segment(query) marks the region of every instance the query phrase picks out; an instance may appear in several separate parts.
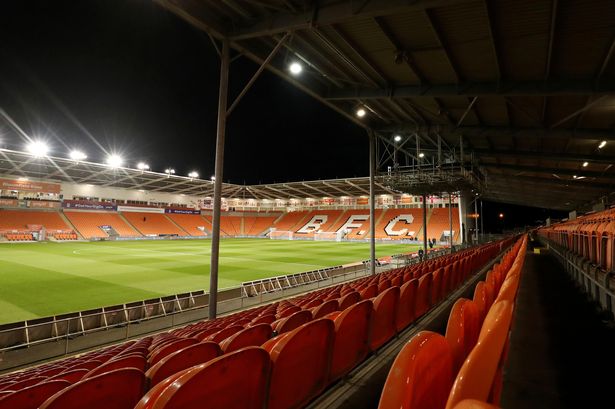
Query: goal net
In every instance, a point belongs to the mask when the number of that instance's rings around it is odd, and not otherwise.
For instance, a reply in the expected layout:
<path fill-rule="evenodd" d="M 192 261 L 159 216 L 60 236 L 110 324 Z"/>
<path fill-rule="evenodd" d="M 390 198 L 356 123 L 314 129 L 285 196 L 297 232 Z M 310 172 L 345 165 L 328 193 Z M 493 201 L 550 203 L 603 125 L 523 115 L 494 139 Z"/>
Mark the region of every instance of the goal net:
<path fill-rule="evenodd" d="M 344 232 L 343 231 L 333 232 L 323 232 L 319 231 L 314 233 L 314 240 L 317 241 L 342 241 L 342 240 L 344 236 Z"/>
<path fill-rule="evenodd" d="M 292 240 L 293 238 L 293 233 L 292 231 L 280 230 L 271 230 L 269 234 L 270 239 L 283 240 Z"/>

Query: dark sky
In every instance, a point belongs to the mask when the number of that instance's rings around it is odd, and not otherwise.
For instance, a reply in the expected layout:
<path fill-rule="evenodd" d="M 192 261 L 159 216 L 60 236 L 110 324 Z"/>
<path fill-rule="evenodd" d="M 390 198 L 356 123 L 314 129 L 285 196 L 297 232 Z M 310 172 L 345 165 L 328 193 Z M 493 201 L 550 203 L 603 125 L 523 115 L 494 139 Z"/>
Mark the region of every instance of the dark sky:
<path fill-rule="evenodd" d="M 73 115 L 105 149 L 121 152 L 131 166 L 144 159 L 158 172 L 171 165 L 183 175 L 196 168 L 204 178 L 213 174 L 219 73 L 219 60 L 209 38 L 149 0 L 102 0 L 48 1 L 12 0 L 4 2 L 0 24 L 0 105 L 28 134 L 45 136 L 53 146 L 53 155 L 64 156 L 69 150 L 61 145 L 82 147 L 93 161 L 102 161 L 105 155 L 68 116 Z M 272 74 L 265 72 L 234 111 L 228 123 L 224 181 L 247 184 L 367 175 L 367 138 L 363 130 Z M 242 56 L 233 63 L 230 75 L 230 102 L 258 67 Z M 3 146 L 23 150 L 23 142 L 4 125 Z"/>
<path fill-rule="evenodd" d="M 0 18 L 0 106 L 28 135 L 45 138 L 52 146 L 52 155 L 65 156 L 70 149 L 77 147 L 87 152 L 90 160 L 103 162 L 106 151 L 120 152 L 127 160 L 126 165 L 134 167 L 138 161 L 145 160 L 158 172 L 172 165 L 182 176 L 195 169 L 206 179 L 213 174 L 219 69 L 219 61 L 208 37 L 148 0 L 59 0 L 53 1 L 3 0 Z M 248 184 L 344 177 L 368 176 L 367 138 L 363 130 L 272 74 L 265 72 L 234 111 L 228 122 L 224 181 Z M 495 231 L 501 227 L 528 224 L 548 216 L 548 211 L 486 203 L 485 229 Z M 233 62 L 230 76 L 231 102 L 258 66 L 243 57 Z M 23 151 L 24 142 L 4 121 L 0 119 L 0 146 Z M 506 226 L 492 216 L 501 211 L 507 213 Z"/>

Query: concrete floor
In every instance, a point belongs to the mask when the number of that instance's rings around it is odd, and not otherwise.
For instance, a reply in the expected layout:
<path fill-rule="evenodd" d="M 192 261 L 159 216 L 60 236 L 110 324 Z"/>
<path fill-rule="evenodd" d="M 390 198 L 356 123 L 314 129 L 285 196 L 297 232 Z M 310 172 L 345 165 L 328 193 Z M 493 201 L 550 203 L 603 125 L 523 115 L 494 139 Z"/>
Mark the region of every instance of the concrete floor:
<path fill-rule="evenodd" d="M 546 252 L 542 254 L 527 253 L 515 310 L 507 364 L 504 373 L 504 386 L 500 405 L 505 409 L 558 408 L 615 408 L 615 397 L 612 392 L 615 387 L 615 330 L 611 323 L 603 322 L 593 304 L 567 275 L 561 266 Z"/>

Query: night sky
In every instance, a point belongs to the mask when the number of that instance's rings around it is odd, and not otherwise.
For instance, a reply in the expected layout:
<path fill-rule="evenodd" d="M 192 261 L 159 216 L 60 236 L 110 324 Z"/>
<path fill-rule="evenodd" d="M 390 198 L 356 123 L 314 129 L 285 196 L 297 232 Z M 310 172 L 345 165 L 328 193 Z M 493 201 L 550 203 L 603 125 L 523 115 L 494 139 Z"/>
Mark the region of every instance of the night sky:
<path fill-rule="evenodd" d="M 45 139 L 52 147 L 52 155 L 65 157 L 72 148 L 80 148 L 88 154 L 88 160 L 103 161 L 106 152 L 122 153 L 126 166 L 134 167 L 138 161 L 146 161 L 156 172 L 172 166 L 181 176 L 196 169 L 204 179 L 213 174 L 219 70 L 219 59 L 208 37 L 149 0 L 96 0 L 50 1 L 4 0 L 0 23 L 0 107 L 30 136 Z M 368 176 L 367 138 L 364 130 L 277 77 L 265 71 L 228 120 L 224 181 L 249 184 L 362 176 Z M 229 105 L 258 66 L 241 56 L 231 65 Z M 0 118 L 0 146 L 23 151 L 25 142 L 4 120 Z M 539 209 L 520 211 L 517 219 L 507 219 L 510 224 L 524 224 L 548 213 Z M 493 204 L 493 212 L 515 213 L 515 208 Z M 501 227 L 485 219 L 486 229 Z"/>

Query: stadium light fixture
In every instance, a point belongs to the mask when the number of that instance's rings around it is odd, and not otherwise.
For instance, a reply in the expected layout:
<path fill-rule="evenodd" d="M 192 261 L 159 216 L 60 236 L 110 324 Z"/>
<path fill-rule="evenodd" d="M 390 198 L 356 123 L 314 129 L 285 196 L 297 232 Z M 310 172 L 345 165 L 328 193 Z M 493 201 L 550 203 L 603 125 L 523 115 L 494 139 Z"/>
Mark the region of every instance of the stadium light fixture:
<path fill-rule="evenodd" d="M 395 135 L 394 137 L 394 141 L 396 142 L 400 142 L 402 139 L 403 138 L 399 135 Z"/>
<path fill-rule="evenodd" d="M 172 168 L 168 168 L 166 169 L 165 169 L 164 173 L 165 173 L 169 176 L 173 174 L 175 174 L 175 170 Z"/>
<path fill-rule="evenodd" d="M 607 141 L 606 140 L 602 140 L 598 147 L 600 149 L 601 149 L 606 145 Z"/>
<path fill-rule="evenodd" d="M 289 67 L 289 71 L 294 75 L 298 75 L 302 72 L 303 68 L 301 64 L 300 63 L 295 61 L 296 62 L 292 62 Z"/>
<path fill-rule="evenodd" d="M 26 177 L 20 177 L 19 176 L 18 181 L 27 181 L 30 180 Z"/>
<path fill-rule="evenodd" d="M 503 213 L 499 213 L 499 218 L 502 219 L 504 218 L 504 214 Z"/>
<path fill-rule="evenodd" d="M 360 108 L 356 110 L 356 115 L 360 118 L 364 117 L 366 114 L 366 110 L 364 108 Z"/>
<path fill-rule="evenodd" d="M 69 155 L 72 160 L 79 161 L 87 159 L 87 155 L 83 152 L 79 150 L 72 150 L 69 154 Z"/>
<path fill-rule="evenodd" d="M 191 178 L 198 178 L 199 176 L 198 172 L 194 171 L 193 171 L 188 174 L 188 176 Z"/>
<path fill-rule="evenodd" d="M 26 147 L 26 151 L 36 157 L 43 157 L 47 156 L 49 149 L 48 145 L 45 142 L 41 141 L 31 141 Z"/>
<path fill-rule="evenodd" d="M 210 178 L 211 181 L 215 181 L 216 177 L 215 179 L 215 175 L 212 175 Z"/>
<path fill-rule="evenodd" d="M 123 160 L 121 156 L 117 154 L 111 154 L 106 158 L 106 163 L 109 167 L 113 168 L 117 168 L 121 166 L 123 162 Z"/>
<path fill-rule="evenodd" d="M 137 168 L 140 170 L 148 170 L 150 169 L 149 165 L 143 162 L 139 162 L 137 165 Z"/>
<path fill-rule="evenodd" d="M 587 167 L 589 163 L 590 162 L 584 161 L 586 162 L 583 162 L 582 166 L 585 167 Z"/>
<path fill-rule="evenodd" d="M 418 156 L 420 157 L 418 158 L 424 158 L 425 154 L 421 152 Z"/>

